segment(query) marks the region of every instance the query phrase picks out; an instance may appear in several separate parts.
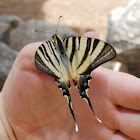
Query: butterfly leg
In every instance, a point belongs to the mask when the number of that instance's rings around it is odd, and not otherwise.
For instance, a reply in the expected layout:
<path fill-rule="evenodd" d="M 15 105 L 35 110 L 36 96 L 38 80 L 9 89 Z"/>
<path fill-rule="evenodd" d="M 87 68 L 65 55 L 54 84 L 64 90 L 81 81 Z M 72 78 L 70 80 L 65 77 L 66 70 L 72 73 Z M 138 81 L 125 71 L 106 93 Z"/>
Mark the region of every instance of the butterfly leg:
<path fill-rule="evenodd" d="M 54 80 L 57 82 L 58 86 L 58 88 L 60 88 L 62 90 L 64 98 L 65 97 L 66 97 L 68 102 L 69 108 L 74 120 L 76 129 L 76 133 L 78 131 L 78 127 L 75 116 L 73 111 L 71 99 L 70 93 L 69 92 L 70 84 L 69 82 L 67 86 L 64 82 L 60 82 L 59 80 Z"/>
<path fill-rule="evenodd" d="M 74 80 L 73 79 L 74 84 L 78 89 L 81 97 L 86 100 L 90 107 L 97 120 L 99 121 L 99 120 L 96 115 L 92 107 L 92 104 L 91 103 L 87 92 L 89 88 L 89 80 L 91 80 L 92 79 L 90 75 L 91 74 L 86 74 L 88 75 L 83 75 L 79 77 L 79 83 L 78 83 Z"/>

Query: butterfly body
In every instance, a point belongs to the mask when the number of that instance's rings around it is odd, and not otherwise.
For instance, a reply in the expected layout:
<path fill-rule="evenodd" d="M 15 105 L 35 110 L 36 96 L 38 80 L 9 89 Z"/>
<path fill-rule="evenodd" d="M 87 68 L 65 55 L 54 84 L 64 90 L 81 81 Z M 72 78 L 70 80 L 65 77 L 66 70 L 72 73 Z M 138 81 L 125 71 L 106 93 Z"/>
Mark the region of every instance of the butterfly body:
<path fill-rule="evenodd" d="M 72 106 L 70 92 L 69 93 L 70 87 L 70 80 L 72 79 L 74 84 L 77 88 L 81 97 L 86 100 L 95 116 L 96 116 L 94 112 L 87 92 L 89 88 L 89 81 L 91 80 L 91 76 L 90 75 L 92 71 L 100 65 L 112 59 L 116 56 L 116 53 L 112 46 L 105 42 L 101 40 L 91 38 L 83 37 L 71 37 L 64 39 L 64 40 L 56 34 L 54 34 L 53 37 L 54 41 L 47 41 L 40 45 L 36 52 L 35 57 L 35 64 L 37 69 L 53 77 L 57 83 L 59 88 L 62 90 L 64 98 L 65 97 L 66 97 L 69 105 L 70 110 L 75 122 L 77 130 L 79 130 L 78 129 L 77 125 Z"/>

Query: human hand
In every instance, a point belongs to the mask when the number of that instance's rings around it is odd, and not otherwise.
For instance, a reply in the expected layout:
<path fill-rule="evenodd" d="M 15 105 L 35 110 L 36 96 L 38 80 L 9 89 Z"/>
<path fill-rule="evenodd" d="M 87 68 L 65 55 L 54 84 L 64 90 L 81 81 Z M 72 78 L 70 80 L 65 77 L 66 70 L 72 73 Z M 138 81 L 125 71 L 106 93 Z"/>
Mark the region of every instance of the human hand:
<path fill-rule="evenodd" d="M 99 119 L 101 119 L 103 123 L 99 123 L 95 118 L 87 103 L 81 99 L 77 90 L 72 85 L 71 94 L 74 112 L 79 127 L 79 131 L 75 133 L 75 127 L 74 122 L 72 117 L 66 100 L 63 96 L 61 92 L 54 81 L 51 77 L 39 71 L 35 67 L 34 62 L 34 58 L 35 52 L 38 47 L 41 43 L 28 44 L 22 51 L 21 51 L 16 60 L 13 66 L 7 79 L 1 94 L 1 100 L 3 103 L 5 112 L 11 126 L 18 140 L 28 140 L 65 139 L 88 140 L 86 139 L 105 140 L 127 140 L 140 139 L 140 126 L 139 121 L 140 117 L 139 113 L 140 107 L 140 80 L 133 76 L 124 73 L 116 72 L 102 68 L 98 68 L 93 71 L 92 76 L 92 80 L 90 83 L 89 97 L 91 101 L 94 110 Z M 90 32 L 84 35 L 84 36 L 96 38 L 98 36 Z"/>

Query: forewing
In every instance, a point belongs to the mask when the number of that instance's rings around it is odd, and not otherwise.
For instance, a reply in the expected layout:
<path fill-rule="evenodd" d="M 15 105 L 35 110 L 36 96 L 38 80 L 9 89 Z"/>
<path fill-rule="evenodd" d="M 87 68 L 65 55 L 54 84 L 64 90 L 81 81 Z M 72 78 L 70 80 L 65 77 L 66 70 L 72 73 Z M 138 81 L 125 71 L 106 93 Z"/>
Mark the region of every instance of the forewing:
<path fill-rule="evenodd" d="M 66 52 L 72 68 L 72 70 L 75 74 L 74 73 L 74 77 L 77 75 L 84 75 L 91 72 L 93 70 L 102 64 L 116 57 L 116 53 L 113 47 L 107 43 L 101 40 L 91 38 L 83 37 L 71 37 L 66 39 L 65 38 L 64 42 L 67 52 Z"/>
<path fill-rule="evenodd" d="M 36 52 L 35 57 L 35 65 L 37 69 L 51 76 L 56 79 L 60 79 L 61 75 L 60 67 L 60 63 L 61 59 L 60 61 L 59 56 L 57 53 L 54 43 L 51 41 L 47 41 L 40 45 Z"/>

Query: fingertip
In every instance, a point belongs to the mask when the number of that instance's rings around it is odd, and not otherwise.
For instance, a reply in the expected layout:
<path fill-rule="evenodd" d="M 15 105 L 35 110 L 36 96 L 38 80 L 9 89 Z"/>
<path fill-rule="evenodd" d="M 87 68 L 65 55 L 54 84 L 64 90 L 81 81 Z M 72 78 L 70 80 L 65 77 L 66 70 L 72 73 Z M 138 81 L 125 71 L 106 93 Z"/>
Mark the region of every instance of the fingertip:
<path fill-rule="evenodd" d="M 98 39 L 99 39 L 99 35 L 95 32 L 94 31 L 90 31 L 86 33 L 81 36 L 88 37 Z"/>

